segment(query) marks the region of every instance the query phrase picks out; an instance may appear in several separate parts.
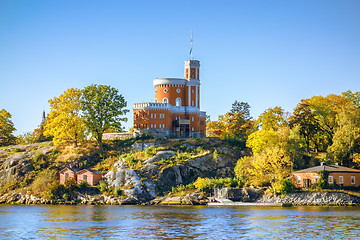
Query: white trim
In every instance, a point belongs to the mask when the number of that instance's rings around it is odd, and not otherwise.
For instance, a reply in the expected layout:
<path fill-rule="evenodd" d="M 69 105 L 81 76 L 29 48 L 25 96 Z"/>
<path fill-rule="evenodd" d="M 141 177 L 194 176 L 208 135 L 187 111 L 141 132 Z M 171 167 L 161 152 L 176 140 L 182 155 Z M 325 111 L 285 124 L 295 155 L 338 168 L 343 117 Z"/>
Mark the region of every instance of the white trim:
<path fill-rule="evenodd" d="M 188 97 L 188 106 L 191 106 L 191 86 L 188 86 L 189 91 L 188 92 L 189 96 Z"/>
<path fill-rule="evenodd" d="M 334 183 L 333 178 L 333 176 L 329 176 L 328 178 L 328 182 L 329 184 L 333 184 Z"/>
<path fill-rule="evenodd" d="M 196 96 L 196 99 L 195 106 L 199 107 L 198 104 L 198 86 L 196 86 L 195 88 L 196 94 L 195 92 Z"/>
<path fill-rule="evenodd" d="M 351 184 L 356 184 L 356 180 L 355 176 L 351 176 Z"/>
<path fill-rule="evenodd" d="M 176 106 L 181 106 L 182 102 L 181 104 L 181 98 L 177 97 L 179 98 L 176 98 Z"/>
<path fill-rule="evenodd" d="M 339 176 L 339 184 L 344 184 L 344 177 L 343 176 Z"/>
<path fill-rule="evenodd" d="M 301 176 L 297 176 L 297 184 L 301 184 Z"/>
<path fill-rule="evenodd" d="M 169 101 L 167 97 L 164 97 L 163 99 L 163 103 L 169 103 Z"/>

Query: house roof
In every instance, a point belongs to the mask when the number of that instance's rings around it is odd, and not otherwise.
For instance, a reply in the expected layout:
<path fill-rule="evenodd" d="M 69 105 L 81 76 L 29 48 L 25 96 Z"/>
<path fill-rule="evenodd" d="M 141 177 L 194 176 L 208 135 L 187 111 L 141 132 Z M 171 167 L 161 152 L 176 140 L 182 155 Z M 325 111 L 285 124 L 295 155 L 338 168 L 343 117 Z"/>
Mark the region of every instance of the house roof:
<path fill-rule="evenodd" d="M 336 164 L 334 165 L 327 165 L 323 163 L 319 166 L 317 166 L 305 169 L 299 170 L 300 171 L 295 171 L 295 173 L 302 173 L 313 172 L 317 172 L 325 170 L 331 172 L 360 172 L 360 170 L 346 167 L 340 166 Z"/>
<path fill-rule="evenodd" d="M 104 174 L 96 170 L 88 169 L 83 169 L 78 172 L 79 173 L 85 171 L 86 171 L 96 174 Z"/>
<path fill-rule="evenodd" d="M 60 171 L 58 172 L 61 173 L 68 169 L 69 170 L 75 173 L 79 172 L 79 169 L 78 168 L 74 168 L 66 167 L 64 168 Z"/>

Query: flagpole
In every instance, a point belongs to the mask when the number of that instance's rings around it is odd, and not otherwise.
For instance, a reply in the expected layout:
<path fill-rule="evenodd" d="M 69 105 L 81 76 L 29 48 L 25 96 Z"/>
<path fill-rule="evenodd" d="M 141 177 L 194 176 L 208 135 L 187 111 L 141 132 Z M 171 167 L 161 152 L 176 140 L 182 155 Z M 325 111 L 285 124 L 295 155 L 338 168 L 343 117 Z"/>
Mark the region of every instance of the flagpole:
<path fill-rule="evenodd" d="M 191 60 L 193 60 L 193 31 L 191 31 Z"/>

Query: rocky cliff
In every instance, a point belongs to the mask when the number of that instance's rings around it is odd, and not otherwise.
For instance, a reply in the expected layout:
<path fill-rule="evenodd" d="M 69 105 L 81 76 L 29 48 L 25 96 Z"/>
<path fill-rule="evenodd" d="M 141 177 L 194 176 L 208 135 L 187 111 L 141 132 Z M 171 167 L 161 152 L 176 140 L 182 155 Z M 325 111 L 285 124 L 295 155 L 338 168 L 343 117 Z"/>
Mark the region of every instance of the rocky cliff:
<path fill-rule="evenodd" d="M 228 155 L 224 154 L 216 157 L 211 153 L 201 156 L 192 158 L 181 163 L 175 164 L 161 165 L 161 161 L 168 160 L 177 153 L 173 151 L 159 151 L 152 157 L 145 161 L 143 166 L 138 170 L 132 170 L 128 164 L 127 166 L 125 159 L 120 159 L 114 166 L 112 170 L 107 173 L 104 177 L 108 184 L 111 186 L 123 189 L 126 196 L 136 198 L 145 201 L 151 200 L 158 196 L 170 191 L 172 187 L 181 184 L 187 184 L 193 182 L 199 177 L 233 177 L 233 169 L 236 164 L 236 159 Z"/>

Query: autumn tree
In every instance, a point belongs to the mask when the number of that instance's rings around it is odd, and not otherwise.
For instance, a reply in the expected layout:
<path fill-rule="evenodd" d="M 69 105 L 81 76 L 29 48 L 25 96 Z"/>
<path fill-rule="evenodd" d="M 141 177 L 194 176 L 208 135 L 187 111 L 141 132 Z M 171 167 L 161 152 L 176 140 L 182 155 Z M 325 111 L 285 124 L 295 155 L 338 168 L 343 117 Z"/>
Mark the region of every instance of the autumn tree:
<path fill-rule="evenodd" d="M 81 104 L 87 129 L 97 141 L 101 151 L 103 149 L 102 142 L 103 132 L 111 128 L 118 131 L 122 131 L 121 124 L 122 121 L 127 121 L 127 118 L 123 116 L 130 110 L 125 109 L 127 104 L 123 96 L 119 94 L 117 89 L 106 85 L 91 85 L 82 90 Z"/>
<path fill-rule="evenodd" d="M 290 127 L 293 128 L 297 126 L 298 126 L 300 135 L 305 139 L 306 144 L 308 153 L 310 150 L 310 141 L 312 141 L 315 137 L 316 133 L 320 130 L 320 127 L 317 119 L 312 111 L 311 107 L 307 101 L 305 100 L 301 100 L 301 101 L 297 106 L 294 111 L 292 116 L 288 119 L 290 119 Z"/>
<path fill-rule="evenodd" d="M 342 108 L 337 118 L 338 125 L 335 132 L 331 148 L 334 154 L 335 160 L 345 165 L 349 165 L 351 164 L 350 160 L 354 155 L 359 154 L 358 149 L 358 145 L 360 138 L 360 109 L 356 107 L 356 106 L 353 102 L 349 102 L 347 105 Z"/>
<path fill-rule="evenodd" d="M 0 146 L 5 146 L 10 145 L 15 143 L 16 139 L 13 133 L 16 129 L 15 130 L 14 124 L 11 119 L 11 114 L 4 109 L 0 110 Z"/>
<path fill-rule="evenodd" d="M 78 141 L 84 138 L 85 124 L 83 119 L 81 116 L 81 112 L 82 108 L 80 104 L 81 90 L 77 89 L 69 88 L 62 94 L 57 98 L 55 97 L 49 100 L 50 110 L 51 110 L 46 120 L 44 127 L 44 136 L 53 136 L 53 140 L 55 144 L 58 144 L 65 140 L 73 141 L 76 147 L 78 142 Z"/>
<path fill-rule="evenodd" d="M 207 136 L 211 137 L 232 138 L 245 142 L 248 136 L 251 132 L 253 128 L 254 123 L 250 114 L 250 106 L 248 103 L 235 101 L 232 105 L 232 107 L 229 112 L 219 116 L 217 121 L 211 121 L 207 123 Z"/>

